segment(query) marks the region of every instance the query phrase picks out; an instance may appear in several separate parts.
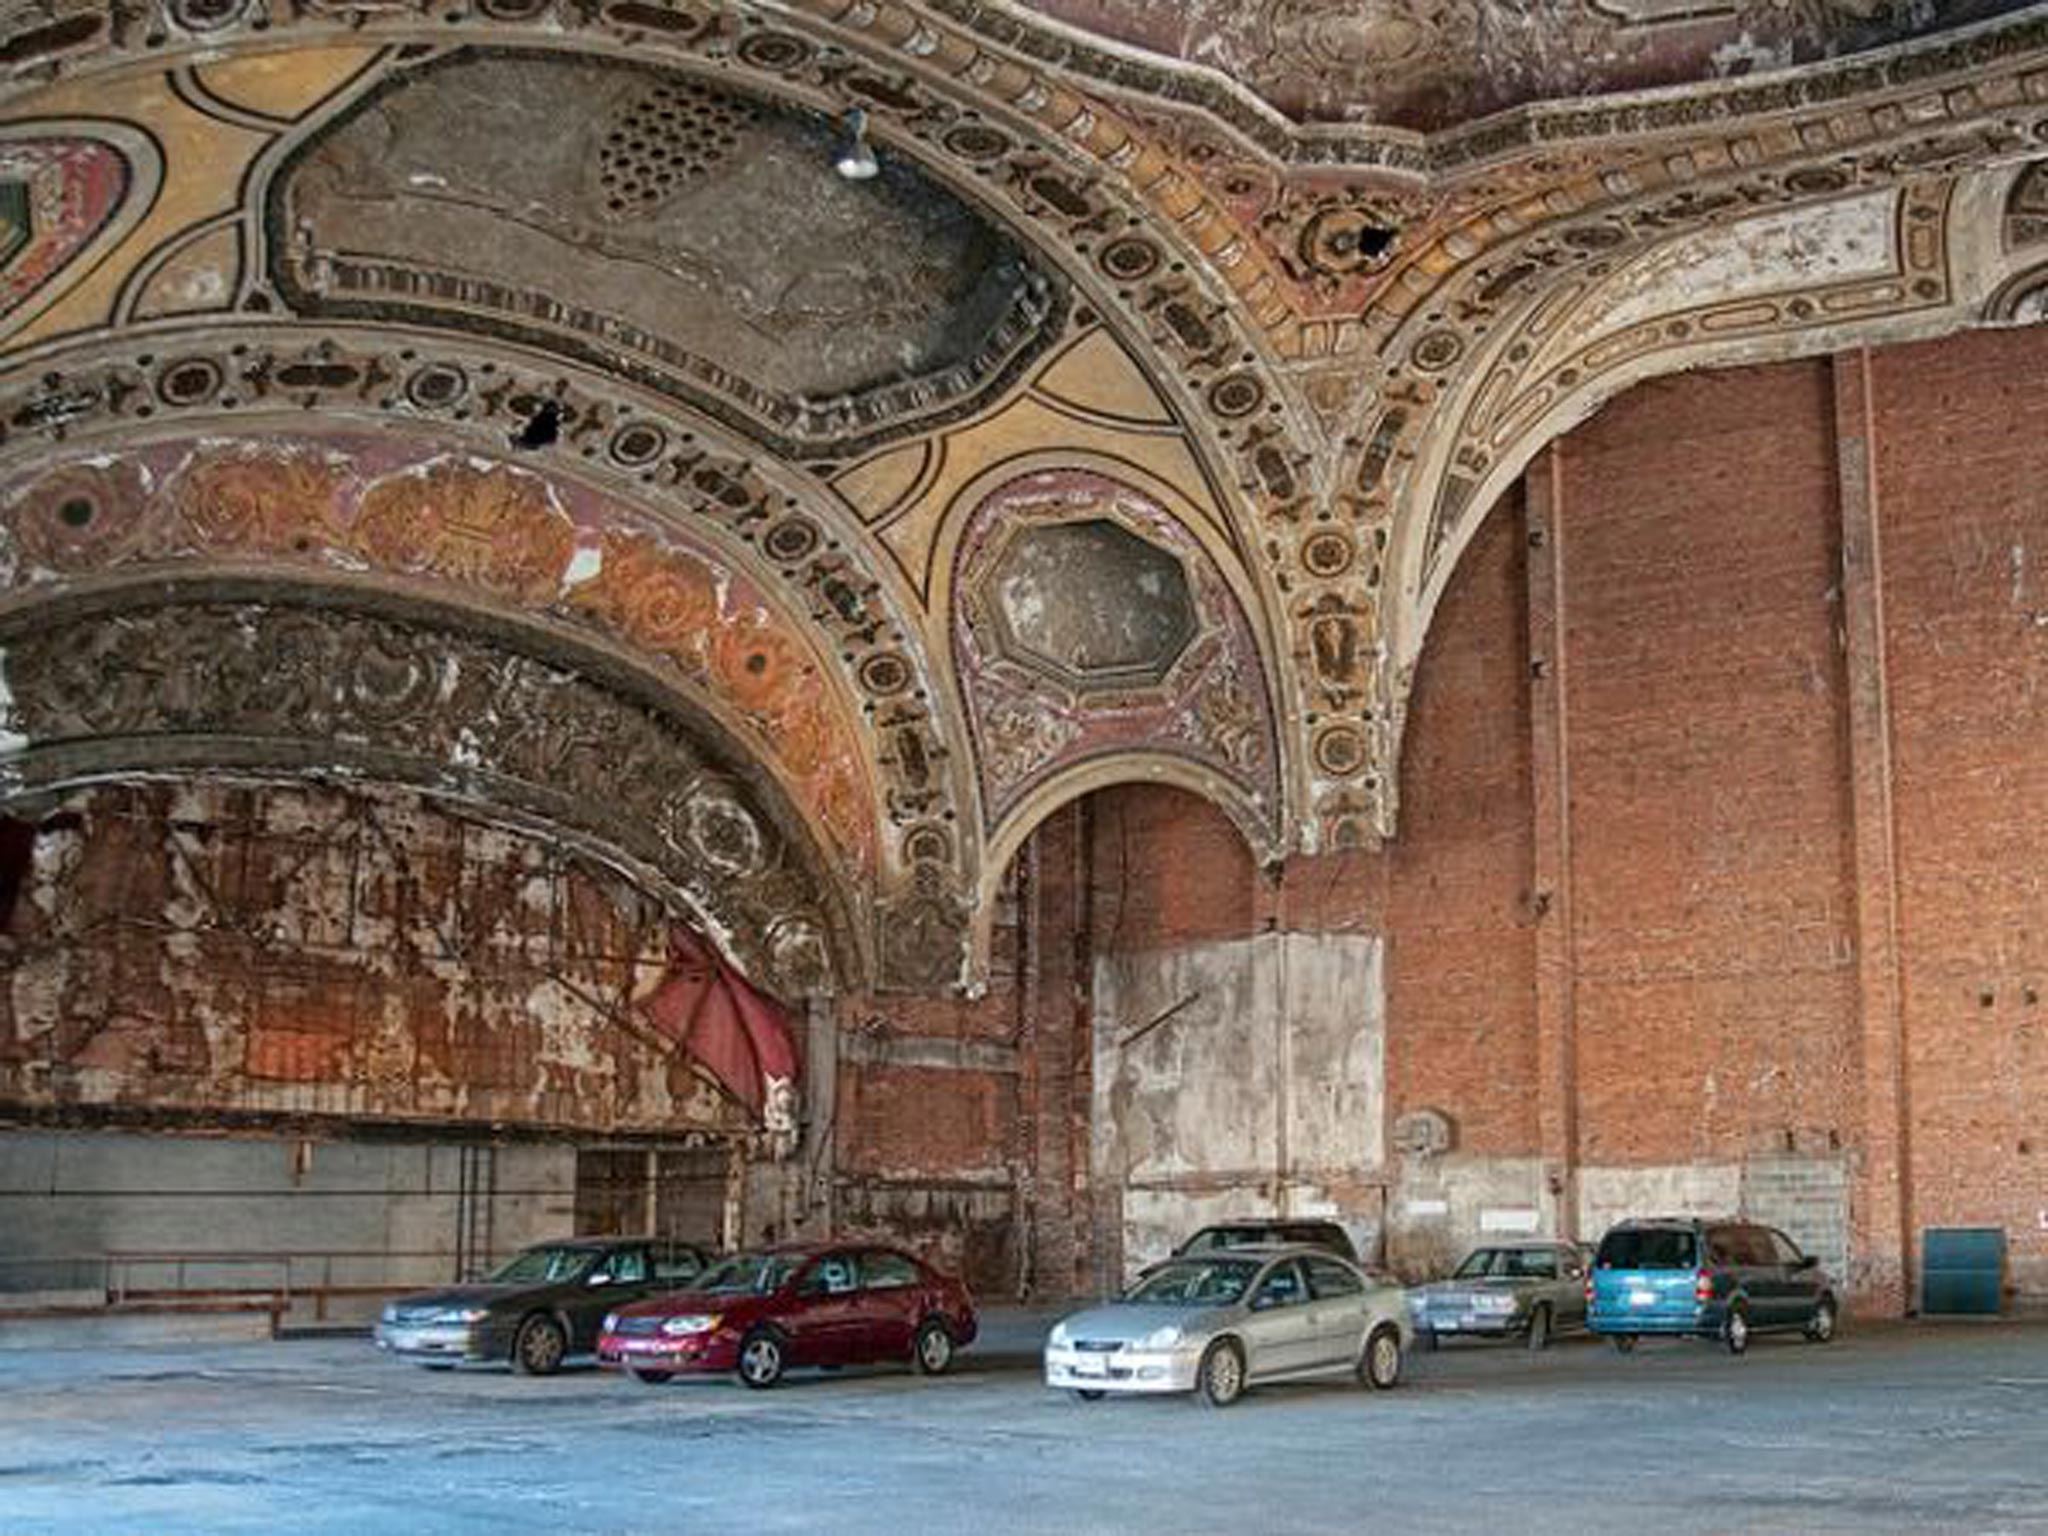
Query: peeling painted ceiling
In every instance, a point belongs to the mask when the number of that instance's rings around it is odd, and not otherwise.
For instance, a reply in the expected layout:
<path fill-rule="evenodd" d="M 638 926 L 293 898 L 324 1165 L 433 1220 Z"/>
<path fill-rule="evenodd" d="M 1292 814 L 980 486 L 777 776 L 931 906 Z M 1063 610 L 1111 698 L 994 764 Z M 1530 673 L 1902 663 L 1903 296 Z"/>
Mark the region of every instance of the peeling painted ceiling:
<path fill-rule="evenodd" d="M 961 17 L 1028 11 L 1119 48 L 1215 71 L 1298 122 L 1345 121 L 1435 131 L 1530 103 L 1724 80 L 1865 53 L 2027 9 L 2019 0 L 1968 0 L 1938 5 L 1922 0 L 1184 0 L 998 0 L 993 4 L 942 4 L 937 8 Z"/>
<path fill-rule="evenodd" d="M 1671 371 L 2040 318 L 2047 311 L 2048 5 L 1582 3 L 1578 4 L 893 0 L 41 0 L 0 8 L 0 636 L 0 801 L 27 806 L 91 775 L 355 774 L 557 836 L 694 917 L 750 975 L 784 992 L 972 985 L 1004 864 L 1038 819 L 1074 796 L 1123 779 L 1178 783 L 1222 804 L 1261 856 L 1398 837 L 1403 717 L 1436 602 L 1484 513 L 1545 442 L 1636 381 Z M 275 646 L 315 731 L 248 701 Z M 829 164 L 857 109 L 881 164 L 873 180 L 842 181 Z"/>

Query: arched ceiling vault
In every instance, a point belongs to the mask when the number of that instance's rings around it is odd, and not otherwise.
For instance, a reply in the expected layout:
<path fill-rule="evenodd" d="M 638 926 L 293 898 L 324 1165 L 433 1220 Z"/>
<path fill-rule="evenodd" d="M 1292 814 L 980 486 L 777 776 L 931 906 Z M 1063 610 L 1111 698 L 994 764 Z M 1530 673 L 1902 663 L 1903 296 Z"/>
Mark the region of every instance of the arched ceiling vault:
<path fill-rule="evenodd" d="M 82 785 L 186 777 L 230 777 L 401 786 L 550 836 L 616 867 L 695 921 L 763 982 L 796 997 L 862 974 L 857 932 L 800 817 L 709 722 L 684 710 L 663 682 L 550 626 L 372 585 L 213 571 L 204 575 L 122 574 L 9 597 L 0 608 L 7 691 L 0 805 L 24 815 Z"/>
<path fill-rule="evenodd" d="M 668 534 L 706 539 L 791 619 L 845 717 L 871 807 L 868 863 L 784 766 L 774 771 L 863 908 L 880 983 L 930 988 L 972 978 L 971 916 L 998 857 L 1060 792 L 1159 766 L 1226 799 L 1266 853 L 1392 836 L 1404 703 L 1437 597 L 1486 507 L 1541 444 L 1626 384 L 1669 370 L 2040 317 L 2048 207 L 2026 167 L 2048 153 L 2048 6 L 1821 0 L 1791 6 L 1285 0 L 1163 8 L 1109 0 L 452 0 L 43 0 L 0 23 L 0 451 L 17 483 L 74 455 L 134 453 L 173 421 L 250 441 L 286 432 L 279 411 L 322 426 L 396 420 L 479 462 L 544 465 L 639 496 Z M 1084 563 L 1082 590 L 1167 592 L 1121 630 L 1004 604 L 1066 560 Z M 1176 584 L 1219 593 L 1206 634 L 1249 636 L 1245 715 L 1193 664 Z M 829 177 L 830 115 L 864 109 L 886 170 L 865 192 Z M 1259 713 L 1277 723 L 1270 788 L 1232 754 Z M 1013 501 L 1042 532 L 1025 541 L 967 531 Z M 560 438 L 523 459 L 504 445 L 519 434 Z M 1022 691 L 1007 715 L 981 676 Z"/>

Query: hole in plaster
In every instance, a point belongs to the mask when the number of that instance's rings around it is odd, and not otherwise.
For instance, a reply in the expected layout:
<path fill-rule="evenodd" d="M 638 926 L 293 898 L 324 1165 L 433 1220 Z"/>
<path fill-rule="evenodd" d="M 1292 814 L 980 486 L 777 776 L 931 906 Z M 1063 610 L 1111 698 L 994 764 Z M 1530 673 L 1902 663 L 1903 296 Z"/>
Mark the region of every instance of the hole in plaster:
<path fill-rule="evenodd" d="M 509 438 L 514 449 L 533 450 L 547 447 L 559 439 L 563 416 L 562 408 L 558 402 L 550 400 L 541 403 L 521 428 Z"/>

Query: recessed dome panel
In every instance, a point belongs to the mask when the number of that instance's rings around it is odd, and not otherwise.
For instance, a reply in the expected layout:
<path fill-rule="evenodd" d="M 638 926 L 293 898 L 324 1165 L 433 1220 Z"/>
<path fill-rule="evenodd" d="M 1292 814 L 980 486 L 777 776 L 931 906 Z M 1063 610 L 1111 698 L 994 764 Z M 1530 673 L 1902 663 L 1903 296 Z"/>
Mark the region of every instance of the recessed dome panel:
<path fill-rule="evenodd" d="M 471 51 L 399 76 L 316 132 L 274 183 L 269 206 L 274 273 L 289 302 L 306 312 L 435 321 L 550 346 L 624 371 L 711 411 L 792 454 L 839 454 L 965 409 L 1033 356 L 1060 319 L 1056 285 L 980 213 L 884 148 L 880 176 L 854 183 L 834 173 L 832 122 L 678 74 L 608 62 Z"/>
<path fill-rule="evenodd" d="M 1003 635 L 1003 648 L 1015 659 L 1037 667 L 1076 691 L 1159 684 L 1198 632 L 1198 620 L 1183 566 L 1173 554 L 1141 539 L 1111 520 L 1092 519 L 1030 527 L 1011 539 L 996 563 L 987 589 L 990 609 Z"/>

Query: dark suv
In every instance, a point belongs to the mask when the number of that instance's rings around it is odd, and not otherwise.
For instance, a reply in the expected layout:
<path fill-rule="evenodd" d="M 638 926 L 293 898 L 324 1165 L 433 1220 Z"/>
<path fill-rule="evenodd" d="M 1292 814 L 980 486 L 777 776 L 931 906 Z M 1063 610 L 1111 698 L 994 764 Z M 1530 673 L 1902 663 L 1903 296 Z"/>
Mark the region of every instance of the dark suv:
<path fill-rule="evenodd" d="M 1797 1329 L 1816 1342 L 1827 1342 L 1836 1330 L 1840 1308 L 1830 1279 L 1788 1237 L 1773 1228 L 1741 1221 L 1670 1218 L 1633 1220 L 1616 1225 L 1602 1238 L 1587 1283 L 1587 1325 L 1593 1334 L 1609 1336 L 1620 1351 L 1630 1351 L 1642 1334 L 1686 1335 L 1720 1339 L 1732 1353 L 1743 1353 L 1753 1332 Z"/>
<path fill-rule="evenodd" d="M 1257 1218 L 1213 1224 L 1202 1228 L 1175 1249 L 1174 1258 L 1252 1246 L 1286 1245 L 1307 1245 L 1323 1249 L 1357 1265 L 1360 1261 L 1353 1242 L 1343 1228 L 1333 1221 L 1292 1218 Z"/>

